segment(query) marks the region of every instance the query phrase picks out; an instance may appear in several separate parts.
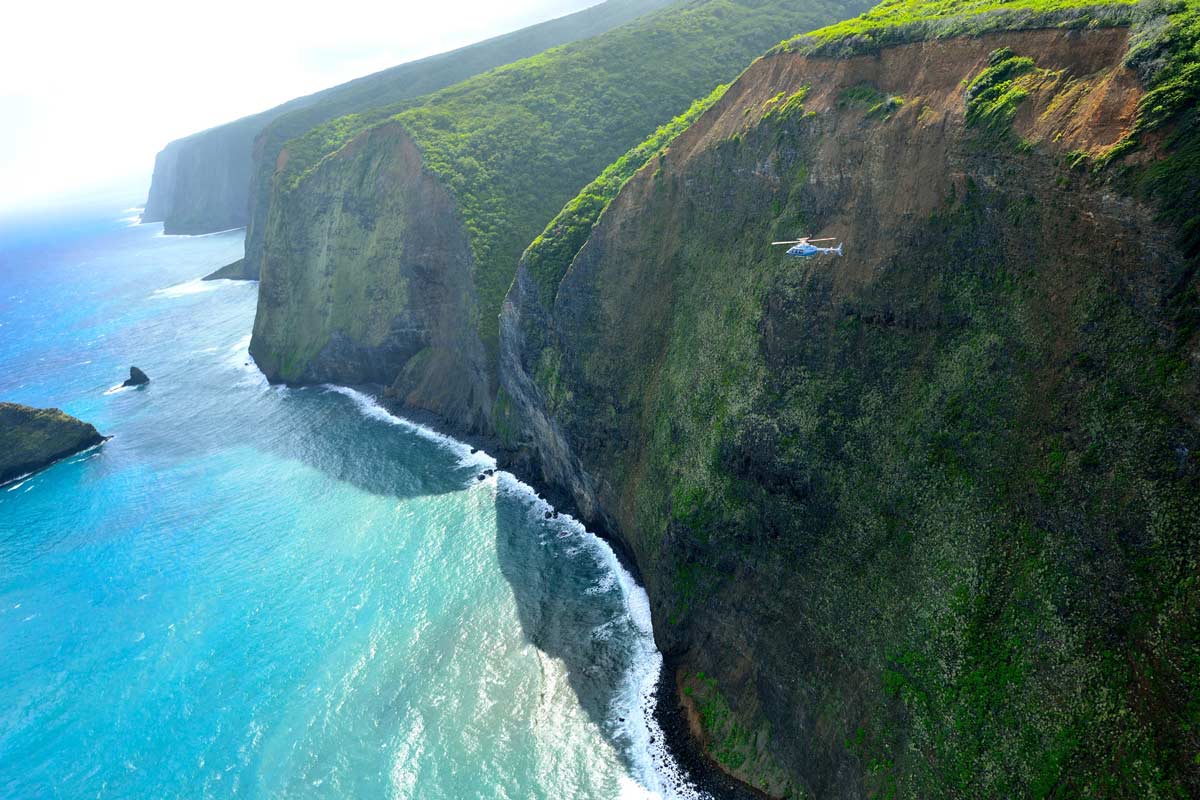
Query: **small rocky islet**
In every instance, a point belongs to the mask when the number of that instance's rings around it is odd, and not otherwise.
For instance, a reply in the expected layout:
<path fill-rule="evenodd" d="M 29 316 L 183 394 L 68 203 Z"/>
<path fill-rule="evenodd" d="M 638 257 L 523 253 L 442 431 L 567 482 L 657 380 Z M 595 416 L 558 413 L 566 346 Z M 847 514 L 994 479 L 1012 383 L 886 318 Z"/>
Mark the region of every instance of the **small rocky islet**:
<path fill-rule="evenodd" d="M 107 439 L 92 425 L 75 418 L 57 409 L 42 409 L 11 403 L 0 403 L 0 484 L 7 483 L 102 443 Z"/>
<path fill-rule="evenodd" d="M 148 384 L 151 381 L 144 371 L 133 365 L 130 369 L 130 377 L 124 381 L 122 387 L 131 387 L 140 386 Z"/>

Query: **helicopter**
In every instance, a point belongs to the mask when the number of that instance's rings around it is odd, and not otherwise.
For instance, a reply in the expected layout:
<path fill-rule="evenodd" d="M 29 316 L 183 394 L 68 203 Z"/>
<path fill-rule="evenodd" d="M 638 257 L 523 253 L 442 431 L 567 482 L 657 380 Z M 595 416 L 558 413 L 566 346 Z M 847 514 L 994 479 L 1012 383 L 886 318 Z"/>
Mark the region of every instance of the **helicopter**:
<path fill-rule="evenodd" d="M 835 247 L 820 247 L 813 244 L 815 242 L 827 242 L 838 241 L 834 238 L 813 239 L 806 237 L 798 240 L 773 242 L 771 246 L 791 245 L 785 255 L 797 258 L 806 258 L 815 256 L 819 254 L 835 254 L 839 256 L 843 255 L 841 242 Z"/>

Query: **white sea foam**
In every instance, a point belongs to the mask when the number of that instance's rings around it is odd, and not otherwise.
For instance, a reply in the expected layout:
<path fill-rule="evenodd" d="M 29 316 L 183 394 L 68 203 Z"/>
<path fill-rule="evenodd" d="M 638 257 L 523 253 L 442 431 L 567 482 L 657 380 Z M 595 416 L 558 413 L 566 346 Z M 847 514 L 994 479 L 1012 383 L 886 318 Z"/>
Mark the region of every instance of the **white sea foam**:
<path fill-rule="evenodd" d="M 123 210 L 121 213 L 127 215 L 119 218 L 118 222 L 127 223 L 127 227 L 135 227 L 142 224 L 142 219 L 144 212 L 144 208 L 140 207 L 134 207 Z"/>
<path fill-rule="evenodd" d="M 102 393 L 106 396 L 112 395 L 132 389 L 133 387 L 122 384 L 117 384 L 107 389 Z"/>
<path fill-rule="evenodd" d="M 243 377 L 239 384 L 257 386 L 263 389 L 271 388 L 267 378 L 258 367 L 249 351 L 252 335 L 246 335 L 229 348 L 226 363 L 231 367 L 243 373 Z"/>
<path fill-rule="evenodd" d="M 0 488 L 12 492 L 24 487 L 26 492 L 31 491 L 37 485 L 31 482 L 32 477 L 38 472 L 36 470 L 12 478 L 5 482 L 0 482 Z M 103 445 L 103 441 L 71 455 L 58 460 L 44 468 L 60 463 L 76 463 L 87 460 L 100 455 L 100 449 Z M 113 438 L 108 436 L 104 441 Z"/>
<path fill-rule="evenodd" d="M 554 508 L 531 487 L 507 472 L 497 472 L 496 484 L 499 490 L 516 496 L 528 505 L 531 517 L 562 533 L 577 537 L 583 547 L 589 549 L 606 568 L 611 578 L 620 588 L 627 617 L 639 633 L 636 644 L 640 649 L 631 669 L 623 678 L 616 716 L 625 720 L 620 725 L 632 748 L 640 774 L 636 776 L 641 783 L 622 784 L 620 798 L 662 798 L 666 800 L 711 800 L 710 796 L 693 785 L 667 748 L 664 735 L 654 715 L 657 702 L 657 688 L 664 660 L 654 644 L 649 596 L 622 564 L 609 544 L 587 530 L 583 524 L 567 513 L 550 520 L 545 519 L 546 512 L 554 513 Z"/>
<path fill-rule="evenodd" d="M 167 234 L 161 231 L 155 235 L 158 237 L 181 238 L 204 238 L 222 235 L 237 231 L 245 230 L 243 226 L 202 234 Z"/>
<path fill-rule="evenodd" d="M 208 292 L 218 289 L 222 282 L 203 281 L 200 277 L 192 280 L 169 287 L 156 290 L 151 295 L 157 298 L 171 299 Z"/>
<path fill-rule="evenodd" d="M 427 426 L 391 413 L 369 395 L 351 388 L 327 383 L 323 388 L 327 391 L 340 394 L 352 400 L 363 415 L 375 420 L 404 428 L 427 440 L 442 445 L 459 457 L 459 466 L 470 466 L 482 469 L 493 469 L 497 466 L 495 459 L 481 450 L 472 453 L 473 448 L 467 444 L 440 433 Z"/>
<path fill-rule="evenodd" d="M 630 742 L 639 774 L 633 779 L 622 779 L 619 797 L 623 800 L 711 800 L 711 796 L 694 786 L 667 748 L 663 732 L 654 714 L 657 704 L 657 689 L 664 661 L 654 642 L 649 597 L 617 557 L 611 546 L 570 515 L 561 513 L 547 521 L 546 513 L 555 514 L 555 509 L 530 486 L 508 472 L 498 471 L 484 482 L 472 477 L 467 486 L 485 486 L 516 497 L 526 506 L 532 521 L 549 526 L 560 536 L 576 537 L 607 568 L 608 574 L 597 588 L 619 586 L 627 617 L 639 633 L 635 644 L 640 650 L 630 671 L 623 677 L 621 694 L 616 704 L 622 730 Z M 365 416 L 389 424 L 400 426 L 449 449 L 460 457 L 460 464 L 493 470 L 496 465 L 496 459 L 480 450 L 473 454 L 470 446 L 421 424 L 391 413 L 369 395 L 348 387 L 329 384 L 323 388 L 350 398 Z M 393 773 L 393 788 L 404 788 L 405 778 L 402 773 Z"/>

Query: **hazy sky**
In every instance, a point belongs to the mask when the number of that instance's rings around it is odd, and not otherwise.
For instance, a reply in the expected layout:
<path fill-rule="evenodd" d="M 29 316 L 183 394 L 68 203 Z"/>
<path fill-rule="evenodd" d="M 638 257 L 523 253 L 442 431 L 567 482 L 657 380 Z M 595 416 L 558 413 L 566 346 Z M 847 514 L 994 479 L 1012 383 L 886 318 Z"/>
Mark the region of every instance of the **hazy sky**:
<path fill-rule="evenodd" d="M 268 108 L 286 100 L 390 66 L 454 48 L 594 5 L 600 0 L 440 0 L 436 2 L 335 0 L 317 3 L 246 0 L 207 0 L 203 2 L 110 3 L 100 0 L 6 2 L 0 34 L 0 211 L 38 206 L 115 187 L 138 187 L 143 200 L 156 152 L 170 140 Z"/>

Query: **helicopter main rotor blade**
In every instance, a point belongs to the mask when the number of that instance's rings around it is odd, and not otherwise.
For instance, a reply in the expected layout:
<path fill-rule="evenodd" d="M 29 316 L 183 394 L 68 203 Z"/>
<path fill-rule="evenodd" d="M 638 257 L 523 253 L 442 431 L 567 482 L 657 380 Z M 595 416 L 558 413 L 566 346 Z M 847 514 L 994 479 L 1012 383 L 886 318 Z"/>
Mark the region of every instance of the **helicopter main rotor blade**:
<path fill-rule="evenodd" d="M 772 246 L 788 245 L 801 244 L 808 240 L 795 240 L 793 241 L 787 241 L 771 242 Z"/>
<path fill-rule="evenodd" d="M 806 241 L 813 242 L 820 242 L 837 241 L 837 237 L 829 237 L 831 238 L 812 239 Z"/>

